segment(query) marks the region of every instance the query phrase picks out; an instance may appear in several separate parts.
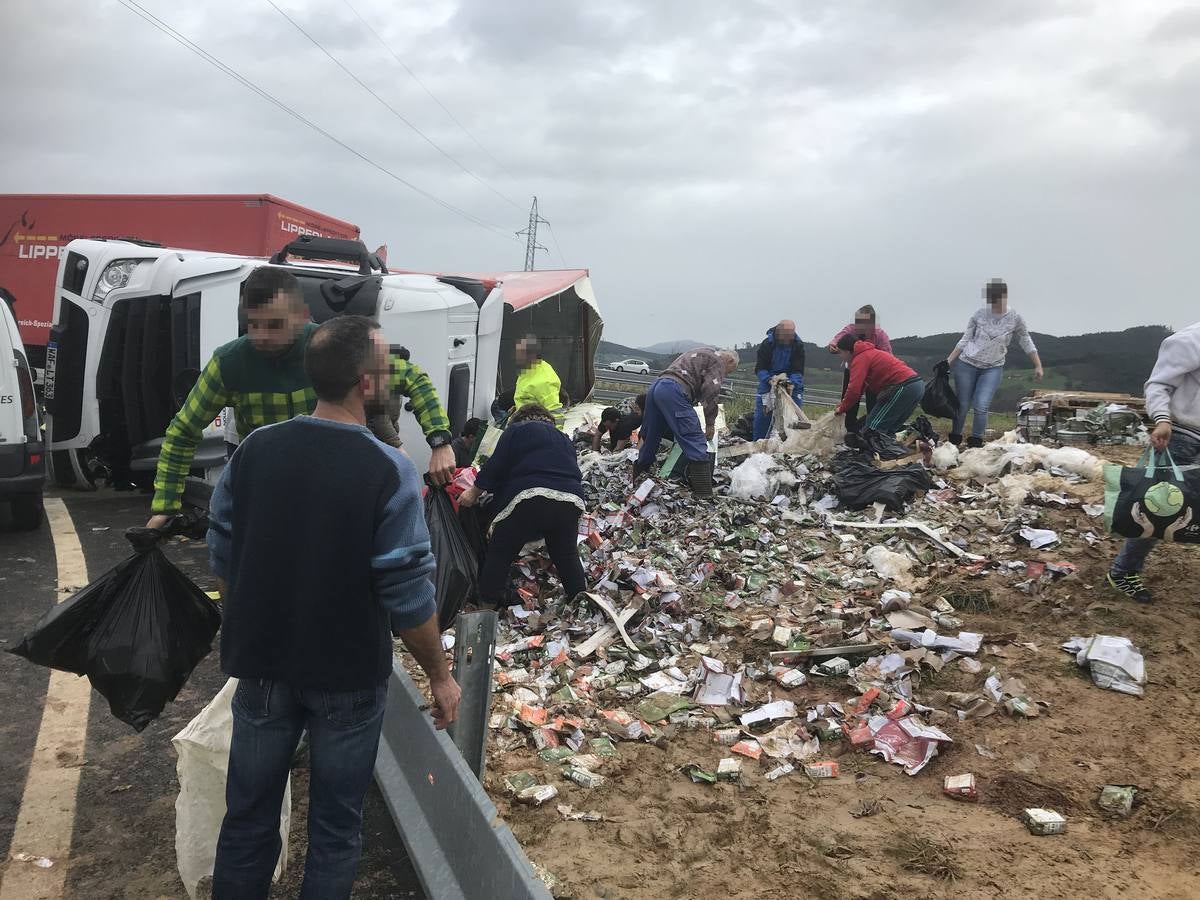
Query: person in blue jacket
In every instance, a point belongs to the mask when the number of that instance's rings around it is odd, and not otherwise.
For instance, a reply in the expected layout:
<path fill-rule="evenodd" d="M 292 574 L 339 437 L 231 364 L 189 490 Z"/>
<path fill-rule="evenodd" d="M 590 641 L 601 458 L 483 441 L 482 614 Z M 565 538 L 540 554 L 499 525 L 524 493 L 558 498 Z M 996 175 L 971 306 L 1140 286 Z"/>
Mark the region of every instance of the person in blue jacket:
<path fill-rule="evenodd" d="M 803 342 L 797 337 L 795 323 L 790 320 L 782 320 L 773 328 L 768 330 L 764 341 L 759 345 L 756 362 L 758 385 L 754 417 L 753 436 L 756 441 L 766 437 L 771 427 L 772 413 L 763 407 L 764 399 L 771 391 L 770 382 L 777 375 L 786 374 L 792 384 L 792 397 L 799 406 L 803 401 L 805 354 Z"/>

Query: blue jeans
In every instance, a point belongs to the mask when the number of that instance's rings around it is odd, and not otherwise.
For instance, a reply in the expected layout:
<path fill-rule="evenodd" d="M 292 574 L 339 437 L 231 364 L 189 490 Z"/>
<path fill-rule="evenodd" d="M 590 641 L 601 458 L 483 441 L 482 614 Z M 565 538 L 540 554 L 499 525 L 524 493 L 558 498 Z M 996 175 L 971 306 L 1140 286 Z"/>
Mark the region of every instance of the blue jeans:
<path fill-rule="evenodd" d="M 1112 566 L 1112 573 L 1119 576 L 1140 573 L 1143 569 L 1148 556 L 1158 542 L 1157 538 L 1132 538 L 1126 540 Z M 1180 465 L 1192 465 L 1200 462 L 1200 442 L 1178 431 L 1174 430 L 1168 448 L 1175 462 Z"/>
<path fill-rule="evenodd" d="M 760 391 L 756 396 L 753 425 L 753 440 L 760 440 L 765 438 L 770 430 L 774 414 L 763 409 L 763 399 L 765 394 L 760 387 Z M 803 389 L 793 384 L 792 399 L 800 406 L 803 402 Z"/>
<path fill-rule="evenodd" d="M 637 462 L 638 468 L 649 469 L 653 464 L 661 441 L 668 433 L 672 434 L 676 443 L 681 447 L 683 455 L 689 462 L 702 462 L 708 460 L 707 442 L 698 417 L 681 384 L 671 378 L 660 378 L 653 384 L 648 392 L 640 434 L 642 443 Z"/>
<path fill-rule="evenodd" d="M 973 408 L 972 436 L 982 439 L 986 431 L 988 414 L 991 403 L 1002 381 L 1003 366 L 980 369 L 958 358 L 952 368 L 955 391 L 959 401 L 959 409 L 951 432 L 956 435 L 963 435 L 968 414 Z"/>
<path fill-rule="evenodd" d="M 924 382 L 918 377 L 896 385 L 891 386 L 881 392 L 872 411 L 868 415 L 865 422 L 866 428 L 883 434 L 893 439 L 896 433 L 902 429 L 910 416 L 922 399 L 925 389 Z"/>
<path fill-rule="evenodd" d="M 213 900 L 266 900 L 281 847 L 279 827 L 282 799 L 294 752 L 304 727 L 309 731 L 311 769 L 307 854 L 301 900 L 337 900 L 350 897 L 360 853 L 363 798 L 371 782 L 386 702 L 387 683 L 346 692 L 294 688 L 284 683 L 251 679 L 239 682 L 232 702 L 233 724 L 226 793 L 227 810 L 218 841 L 212 893 Z"/>

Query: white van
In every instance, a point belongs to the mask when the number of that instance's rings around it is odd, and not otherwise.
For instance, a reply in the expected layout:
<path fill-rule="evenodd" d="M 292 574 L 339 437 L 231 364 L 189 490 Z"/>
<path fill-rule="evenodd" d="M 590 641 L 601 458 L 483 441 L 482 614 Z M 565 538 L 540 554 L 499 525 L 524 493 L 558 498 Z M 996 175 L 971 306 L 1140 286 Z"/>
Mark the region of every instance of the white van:
<path fill-rule="evenodd" d="M 18 327 L 8 303 L 0 299 L 0 503 L 8 502 L 11 506 L 14 523 L 18 529 L 31 530 L 39 526 L 43 517 L 42 495 L 45 478 L 45 450 L 39 422 L 32 372 L 18 331 Z"/>

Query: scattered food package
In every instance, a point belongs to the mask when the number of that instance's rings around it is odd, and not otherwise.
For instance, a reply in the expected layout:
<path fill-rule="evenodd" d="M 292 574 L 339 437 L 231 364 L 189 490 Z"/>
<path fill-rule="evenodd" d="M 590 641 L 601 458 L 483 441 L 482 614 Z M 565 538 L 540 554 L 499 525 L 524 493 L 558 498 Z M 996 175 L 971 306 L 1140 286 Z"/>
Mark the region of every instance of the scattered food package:
<path fill-rule="evenodd" d="M 630 482 L 631 454 L 582 454 L 588 513 L 580 522 L 578 545 L 590 586 L 588 594 L 564 599 L 544 551 L 527 552 L 514 564 L 511 591 L 526 602 L 502 613 L 498 631 L 489 746 L 489 770 L 510 754 L 545 768 L 503 776 L 504 792 L 519 803 L 538 806 L 559 797 L 558 817 L 571 822 L 600 822 L 600 814 L 580 812 L 624 782 L 628 744 L 667 745 L 694 731 L 703 736 L 665 775 L 730 798 L 755 783 L 770 792 L 800 783 L 820 792 L 835 790 L 873 756 L 916 778 L 970 725 L 972 757 L 996 761 L 1001 743 L 984 738 L 974 720 L 1001 715 L 1033 728 L 1050 707 L 1023 679 L 1021 660 L 1041 646 L 1053 647 L 1071 632 L 1031 639 L 973 629 L 971 619 L 987 602 L 975 600 L 968 585 L 989 576 L 1021 594 L 1054 596 L 1060 583 L 1079 592 L 1075 566 L 1055 554 L 1090 544 L 1085 528 L 1047 527 L 1044 510 L 1073 509 L 1083 524 L 1092 514 L 1067 489 L 1099 478 L 1099 462 L 1082 450 L 1056 455 L 1001 442 L 976 450 L 933 456 L 949 472 L 930 471 L 932 488 L 894 515 L 880 506 L 855 512 L 839 509 L 829 456 L 758 452 L 717 459 L 715 498 L 699 501 L 677 482 L 648 478 Z M 1140 652 L 1125 639 L 1098 634 L 1061 643 L 1102 687 L 1140 695 L 1146 683 Z M 937 772 L 945 797 L 966 801 L 981 800 L 975 773 Z M 1053 810 L 1029 808 L 1021 817 L 1033 835 L 1061 834 L 1067 819 Z M 999 487 L 1001 472 L 1035 472 L 1014 506 L 1015 482 Z M 1106 788 L 1099 807 L 1114 816 L 1133 804 Z M 949 576 L 965 587 L 943 597 L 935 585 Z M 938 674 L 954 672 L 954 689 L 942 688 Z"/>

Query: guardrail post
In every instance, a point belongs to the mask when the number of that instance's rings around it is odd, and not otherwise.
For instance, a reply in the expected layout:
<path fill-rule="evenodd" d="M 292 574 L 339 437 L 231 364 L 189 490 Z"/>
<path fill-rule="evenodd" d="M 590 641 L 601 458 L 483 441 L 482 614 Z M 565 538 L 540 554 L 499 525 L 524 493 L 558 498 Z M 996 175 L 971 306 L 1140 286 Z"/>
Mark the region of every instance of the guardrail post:
<path fill-rule="evenodd" d="M 472 612 L 460 613 L 455 624 L 454 676 L 462 691 L 457 720 L 450 728 L 450 736 L 477 777 L 482 779 L 485 763 L 487 730 L 490 707 L 497 621 L 497 613 L 491 609 Z"/>

